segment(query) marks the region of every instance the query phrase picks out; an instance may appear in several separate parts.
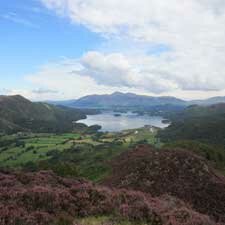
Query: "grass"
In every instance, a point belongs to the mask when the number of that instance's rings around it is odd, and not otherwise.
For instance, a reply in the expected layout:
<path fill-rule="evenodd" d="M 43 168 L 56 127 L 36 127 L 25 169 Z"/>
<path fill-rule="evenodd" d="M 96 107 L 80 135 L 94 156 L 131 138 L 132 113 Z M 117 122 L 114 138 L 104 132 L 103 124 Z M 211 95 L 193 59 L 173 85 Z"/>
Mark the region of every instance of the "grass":
<path fill-rule="evenodd" d="M 96 140 L 96 134 L 90 135 L 83 135 L 82 140 L 73 140 L 73 146 L 70 148 L 65 150 L 49 159 L 44 162 L 41 162 L 38 166 L 39 169 L 51 169 L 55 171 L 58 175 L 67 174 L 71 175 L 71 173 L 66 172 L 64 173 L 63 170 L 69 171 L 68 167 L 65 167 L 65 164 L 70 165 L 71 167 L 76 169 L 72 171 L 73 175 L 76 176 L 84 177 L 95 182 L 99 182 L 111 174 L 111 167 L 109 163 L 113 158 L 125 151 L 132 148 L 138 143 L 146 142 L 152 144 L 158 143 L 155 137 L 156 131 L 150 133 L 148 128 L 144 128 L 126 131 L 119 133 L 105 133 L 100 136 L 98 135 Z"/>
<path fill-rule="evenodd" d="M 100 146 L 97 148 L 90 148 L 90 149 L 83 147 L 83 150 L 77 153 L 74 158 L 79 159 L 81 159 L 77 161 L 77 166 L 79 173 L 80 176 L 94 181 L 97 182 L 101 181 L 103 178 L 108 176 L 111 172 L 111 168 L 107 162 L 117 155 L 128 149 L 128 145 L 122 144 L 124 145 L 112 144 L 110 145 Z"/>
<path fill-rule="evenodd" d="M 129 222 L 131 221 L 120 219 L 109 217 L 86 217 L 88 218 L 81 219 L 77 221 L 76 222 L 80 225 L 147 225 L 147 223 Z"/>
<path fill-rule="evenodd" d="M 139 142 L 145 140 L 148 144 L 157 145 L 158 145 L 158 141 L 156 137 L 157 131 L 156 129 L 151 130 L 148 128 L 140 128 L 142 129 L 131 130 L 130 135 L 129 133 L 126 137 L 125 135 L 125 140 L 128 142 Z"/>
<path fill-rule="evenodd" d="M 69 142 L 70 138 L 76 140 L 81 136 L 77 134 L 65 134 L 61 135 L 47 134 L 29 134 L 22 137 L 15 136 L 17 135 L 5 136 L 1 137 L 1 141 L 7 140 L 11 140 L 11 143 L 4 147 L 0 148 L 0 162 L 1 166 L 8 166 L 10 167 L 19 166 L 27 162 L 33 161 L 34 162 L 40 160 L 47 159 L 48 157 L 47 153 L 52 150 L 63 151 L 71 147 L 72 143 Z M 15 143 L 19 140 L 21 142 L 17 147 Z"/>
<path fill-rule="evenodd" d="M 108 133 L 80 134 L 76 133 L 56 135 L 57 134 L 28 134 L 20 136 L 18 135 L 4 136 L 0 137 L 0 142 L 4 144 L 0 149 L 0 165 L 3 167 L 24 167 L 24 165 L 32 163 L 37 169 L 52 169 L 62 175 L 71 174 L 80 176 L 98 182 L 111 173 L 111 168 L 108 162 L 115 157 L 138 143 L 148 143 L 154 145 L 158 144 L 156 137 L 157 130 L 151 131 L 147 127 L 143 128 L 125 131 L 118 133 Z"/>

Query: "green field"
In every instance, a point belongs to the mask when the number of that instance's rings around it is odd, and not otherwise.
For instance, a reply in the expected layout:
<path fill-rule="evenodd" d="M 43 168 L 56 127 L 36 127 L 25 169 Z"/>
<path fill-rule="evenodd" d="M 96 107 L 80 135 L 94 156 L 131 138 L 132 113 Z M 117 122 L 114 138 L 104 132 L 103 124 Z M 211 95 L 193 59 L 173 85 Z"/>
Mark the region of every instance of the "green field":
<path fill-rule="evenodd" d="M 58 174 L 64 176 L 80 176 L 85 177 L 94 181 L 99 181 L 110 173 L 110 167 L 108 162 L 114 157 L 137 144 L 146 143 L 151 144 L 156 146 L 160 146 L 160 142 L 156 139 L 157 129 L 151 129 L 148 127 L 137 129 L 129 130 L 118 133 L 102 133 L 96 132 L 92 134 L 85 134 L 73 133 L 57 135 L 55 134 L 21 134 L 5 136 L 0 136 L 0 167 L 14 167 L 33 169 L 31 170 L 48 169 L 54 170 Z"/>
<path fill-rule="evenodd" d="M 0 137 L 0 166 L 8 166 L 10 167 L 19 166 L 28 162 L 41 160 L 49 158 L 47 153 L 53 150 L 62 151 L 72 146 L 71 140 L 76 140 L 81 136 L 78 134 L 65 134 L 61 135 L 47 134 L 27 134 L 23 135 L 18 135 L 4 136 Z"/>
<path fill-rule="evenodd" d="M 108 225 L 112 224 L 123 225 L 147 225 L 147 223 L 138 223 L 137 221 L 133 222 L 128 221 L 126 220 L 114 218 L 106 217 L 89 217 L 82 219 L 78 220 L 78 223 L 81 225 Z M 148 225 L 150 225 L 149 222 Z"/>

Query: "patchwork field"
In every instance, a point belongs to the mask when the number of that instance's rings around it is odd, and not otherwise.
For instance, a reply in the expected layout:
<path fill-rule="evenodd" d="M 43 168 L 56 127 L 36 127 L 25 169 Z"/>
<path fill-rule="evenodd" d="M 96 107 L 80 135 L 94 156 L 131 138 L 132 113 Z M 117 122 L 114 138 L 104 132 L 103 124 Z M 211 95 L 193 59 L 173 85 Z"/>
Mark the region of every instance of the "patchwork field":
<path fill-rule="evenodd" d="M 41 160 L 49 158 L 48 152 L 53 150 L 62 151 L 72 146 L 73 145 L 69 142 L 71 139 L 75 140 L 81 136 L 77 134 L 65 134 L 61 135 L 45 134 L 26 134 L 22 135 L 16 134 L 18 135 L 2 136 L 0 139 L 0 166 L 18 166 L 26 163 L 30 161 L 34 161 Z"/>
<path fill-rule="evenodd" d="M 54 160 L 64 162 L 68 165 L 71 160 L 73 165 L 76 161 L 76 166 L 79 171 L 78 173 L 94 180 L 98 180 L 103 166 L 103 161 L 108 160 L 137 143 L 148 143 L 157 146 L 161 144 L 156 138 L 157 129 L 153 128 L 145 127 L 138 129 L 124 131 L 120 133 L 100 133 L 96 132 L 92 134 L 77 133 L 59 134 L 32 134 L 21 133 L 14 135 L 0 136 L 0 163 L 1 167 L 24 167 L 24 165 L 29 165 L 34 164 L 44 166 L 49 160 Z"/>

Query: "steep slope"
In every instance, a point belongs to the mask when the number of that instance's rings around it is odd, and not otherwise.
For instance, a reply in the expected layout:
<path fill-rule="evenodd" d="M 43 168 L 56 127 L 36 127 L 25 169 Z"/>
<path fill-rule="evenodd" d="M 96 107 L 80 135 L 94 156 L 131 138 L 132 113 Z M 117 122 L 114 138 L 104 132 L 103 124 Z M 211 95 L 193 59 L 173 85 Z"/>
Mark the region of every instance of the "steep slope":
<path fill-rule="evenodd" d="M 17 95 L 15 96 L 0 96 L 0 132 L 9 132 L 24 131 L 47 132 L 54 132 L 67 131 L 72 130 L 72 122 L 81 119 L 85 118 L 85 114 L 79 110 L 62 107 L 53 106 L 46 103 L 33 103 L 21 96 Z"/>
<path fill-rule="evenodd" d="M 143 224 L 156 225 L 217 225 L 214 221 L 210 220 L 208 216 L 196 212 L 179 200 L 169 196 L 163 196 L 159 198 L 154 198 L 149 195 L 132 191 L 111 189 L 95 185 L 87 181 L 79 179 L 67 179 L 58 177 L 51 172 L 27 173 L 9 173 L 1 171 L 0 176 L 0 225 L 35 225 L 79 225 L 78 217 L 97 216 L 111 216 L 134 221 L 133 225 L 143 221 Z"/>
<path fill-rule="evenodd" d="M 121 188 L 126 188 L 130 190 L 143 191 L 141 192 L 149 193 L 153 196 L 160 196 L 164 194 L 169 194 L 183 200 L 186 203 L 191 205 L 196 211 L 209 215 L 216 220 L 225 222 L 225 177 L 216 173 L 202 158 L 188 151 L 177 150 L 156 150 L 148 146 L 142 145 L 131 151 L 125 152 L 113 160 L 112 164 L 113 168 L 113 172 L 112 176 L 104 181 L 104 184 L 112 187 Z"/>
<path fill-rule="evenodd" d="M 225 145 L 225 132 L 224 134 L 225 126 L 225 103 L 218 104 L 209 106 L 199 106 L 195 105 L 187 108 L 184 111 L 170 115 L 170 119 L 172 122 L 170 126 L 159 133 L 159 136 L 163 142 L 182 140 L 196 140 L 212 144 L 221 145 Z"/>

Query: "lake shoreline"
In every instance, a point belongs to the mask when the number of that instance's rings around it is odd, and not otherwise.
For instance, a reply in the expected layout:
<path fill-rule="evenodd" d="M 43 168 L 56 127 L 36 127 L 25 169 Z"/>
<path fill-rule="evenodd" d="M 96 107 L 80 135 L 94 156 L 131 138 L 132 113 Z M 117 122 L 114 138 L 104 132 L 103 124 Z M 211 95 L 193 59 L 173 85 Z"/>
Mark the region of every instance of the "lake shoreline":
<path fill-rule="evenodd" d="M 87 117 L 88 118 L 77 121 L 77 122 L 86 124 L 87 126 L 98 125 L 102 127 L 100 131 L 105 132 L 120 132 L 124 130 L 135 129 L 137 129 L 145 126 L 148 125 L 160 128 L 164 128 L 168 126 L 170 124 L 166 124 L 162 122 L 166 119 L 164 117 L 158 116 L 140 115 L 136 113 L 130 112 L 123 113 L 119 113 L 120 115 L 115 116 L 115 112 L 113 111 L 103 111 L 99 114 L 93 115 L 87 115 Z"/>

